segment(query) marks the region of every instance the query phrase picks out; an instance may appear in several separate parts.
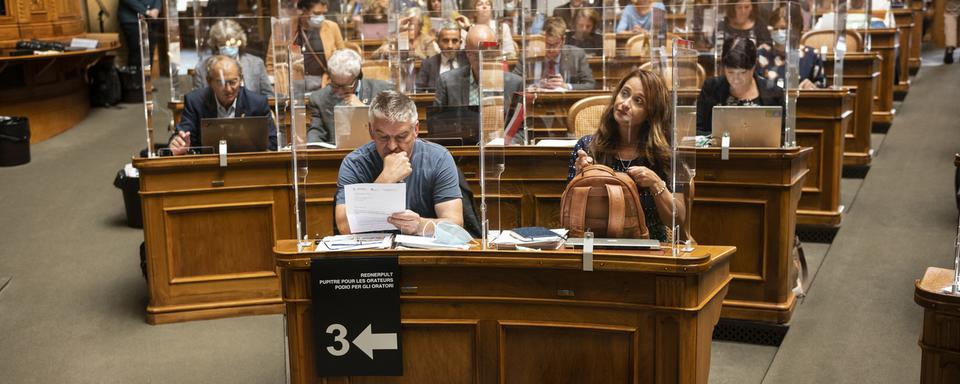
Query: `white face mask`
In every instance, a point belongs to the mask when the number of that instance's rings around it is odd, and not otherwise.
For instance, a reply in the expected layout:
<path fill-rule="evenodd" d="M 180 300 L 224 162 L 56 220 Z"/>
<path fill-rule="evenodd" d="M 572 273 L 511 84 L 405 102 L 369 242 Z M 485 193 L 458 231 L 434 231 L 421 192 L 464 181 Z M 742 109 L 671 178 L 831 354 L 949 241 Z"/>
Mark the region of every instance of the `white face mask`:
<path fill-rule="evenodd" d="M 514 11 L 515 7 L 515 3 L 513 2 L 514 1 L 504 2 L 503 7 L 505 12 L 510 12 Z"/>
<path fill-rule="evenodd" d="M 771 36 L 775 44 L 781 45 L 785 45 L 787 36 L 787 29 L 777 29 L 772 31 Z"/>
<path fill-rule="evenodd" d="M 314 27 L 318 27 L 322 24 L 325 19 L 325 15 L 314 15 L 309 18 L 309 24 Z"/>
<path fill-rule="evenodd" d="M 470 243 L 473 238 L 471 234 L 461 227 L 452 223 L 442 221 L 437 223 L 434 232 L 434 240 L 438 243 L 452 245 L 464 245 Z"/>

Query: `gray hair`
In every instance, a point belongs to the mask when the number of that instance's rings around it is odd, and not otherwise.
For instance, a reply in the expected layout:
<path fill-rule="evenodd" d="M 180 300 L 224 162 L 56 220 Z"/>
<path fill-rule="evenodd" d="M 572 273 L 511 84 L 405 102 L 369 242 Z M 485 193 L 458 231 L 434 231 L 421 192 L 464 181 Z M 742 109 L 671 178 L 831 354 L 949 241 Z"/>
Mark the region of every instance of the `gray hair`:
<path fill-rule="evenodd" d="M 331 75 L 356 77 L 360 74 L 362 58 L 355 50 L 343 48 L 338 50 L 333 53 L 328 61 L 328 67 Z"/>
<path fill-rule="evenodd" d="M 369 119 L 371 122 L 375 119 L 390 122 L 400 122 L 414 124 L 418 123 L 418 115 L 416 106 L 412 99 L 406 95 L 392 90 L 386 90 L 377 94 L 371 103 L 369 110 Z"/>
<path fill-rule="evenodd" d="M 204 63 L 204 70 L 206 74 L 206 80 L 209 85 L 218 78 L 215 77 L 221 72 L 217 69 L 223 67 L 229 64 L 234 66 L 238 69 L 238 73 L 241 79 L 243 78 L 243 71 L 241 66 L 235 58 L 222 55 L 215 55 L 206 59 Z"/>
<path fill-rule="evenodd" d="M 208 46 L 215 51 L 223 44 L 232 39 L 236 39 L 241 42 L 240 49 L 245 48 L 247 44 L 247 37 L 242 25 L 231 19 L 221 19 L 214 24 L 210 29 L 207 41 Z"/>
<path fill-rule="evenodd" d="M 441 26 L 438 30 L 438 35 L 442 32 L 446 30 L 449 30 L 456 31 L 459 35 L 461 31 L 461 27 L 455 22 L 448 20 L 444 22 L 443 22 Z"/>

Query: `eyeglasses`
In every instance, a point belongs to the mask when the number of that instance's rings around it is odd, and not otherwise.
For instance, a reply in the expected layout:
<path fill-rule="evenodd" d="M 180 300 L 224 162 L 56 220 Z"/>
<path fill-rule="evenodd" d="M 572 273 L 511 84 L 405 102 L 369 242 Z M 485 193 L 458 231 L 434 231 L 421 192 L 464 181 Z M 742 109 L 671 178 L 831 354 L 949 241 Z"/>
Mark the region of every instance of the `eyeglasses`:
<path fill-rule="evenodd" d="M 352 90 L 356 88 L 359 79 L 354 79 L 351 83 L 343 85 L 334 83 L 331 79 L 330 85 L 333 90 Z"/>

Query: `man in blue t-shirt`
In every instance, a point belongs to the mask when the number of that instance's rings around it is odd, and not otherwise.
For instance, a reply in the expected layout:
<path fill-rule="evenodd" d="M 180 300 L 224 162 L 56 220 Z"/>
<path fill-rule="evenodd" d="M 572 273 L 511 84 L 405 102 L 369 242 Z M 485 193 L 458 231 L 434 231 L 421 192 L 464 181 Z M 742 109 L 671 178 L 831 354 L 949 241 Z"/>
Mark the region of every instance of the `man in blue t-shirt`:
<path fill-rule="evenodd" d="M 353 151 L 344 158 L 339 171 L 335 204 L 336 225 L 340 233 L 347 234 L 351 232 L 347 218 L 344 186 L 359 183 L 406 183 L 407 210 L 395 213 L 388 218 L 388 222 L 398 228 L 402 234 L 432 235 L 437 221 L 445 221 L 463 226 L 462 200 L 457 169 L 452 156 L 444 147 L 418 139 L 418 117 L 415 103 L 405 95 L 390 90 L 381 92 L 374 97 L 370 107 L 370 125 L 369 130 L 372 141 Z"/>

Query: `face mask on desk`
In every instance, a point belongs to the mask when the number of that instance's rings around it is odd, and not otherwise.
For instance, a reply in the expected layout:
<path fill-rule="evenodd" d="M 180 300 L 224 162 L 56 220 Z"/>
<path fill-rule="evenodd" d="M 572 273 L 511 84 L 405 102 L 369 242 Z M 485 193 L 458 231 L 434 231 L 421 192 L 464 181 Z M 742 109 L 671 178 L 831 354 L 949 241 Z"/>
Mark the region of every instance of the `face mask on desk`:
<path fill-rule="evenodd" d="M 434 232 L 434 239 L 437 243 L 451 245 L 462 245 L 470 243 L 473 238 L 471 234 L 461 227 L 455 224 L 441 221 L 437 223 Z"/>
<path fill-rule="evenodd" d="M 234 58 L 238 57 L 239 53 L 239 47 L 237 46 L 231 46 L 227 45 L 229 46 L 223 46 L 219 48 L 219 52 L 221 55 L 228 56 Z"/>
<path fill-rule="evenodd" d="M 324 20 L 325 20 L 325 16 L 323 15 L 314 15 L 309 18 L 309 24 L 313 27 L 320 27 Z"/>

